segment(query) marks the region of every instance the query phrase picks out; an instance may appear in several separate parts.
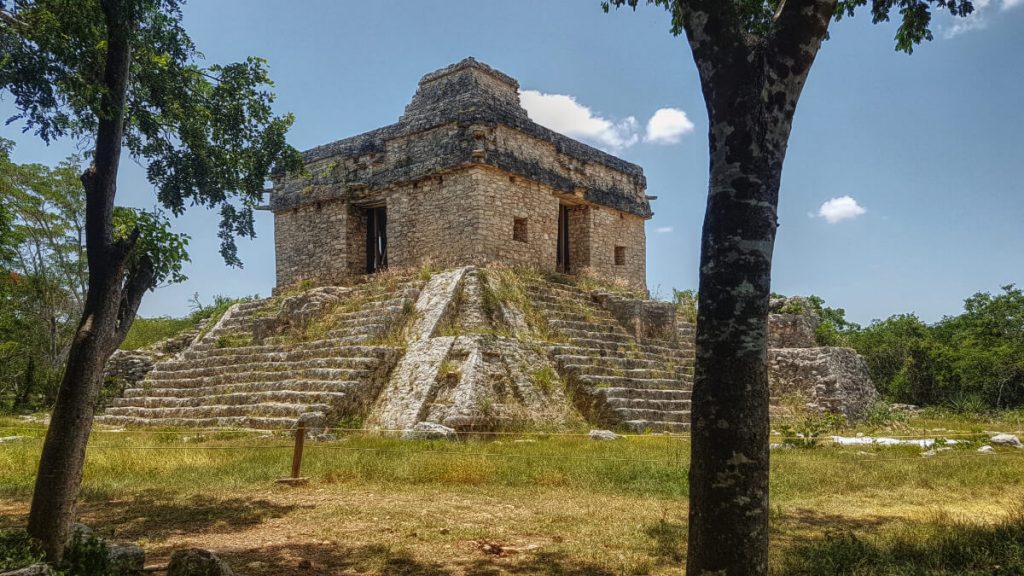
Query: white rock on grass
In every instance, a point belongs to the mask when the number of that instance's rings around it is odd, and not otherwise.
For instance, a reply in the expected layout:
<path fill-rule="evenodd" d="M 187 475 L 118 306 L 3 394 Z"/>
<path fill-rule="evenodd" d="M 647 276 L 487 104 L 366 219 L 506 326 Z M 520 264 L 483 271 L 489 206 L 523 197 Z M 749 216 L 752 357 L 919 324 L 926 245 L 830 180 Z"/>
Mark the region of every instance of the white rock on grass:
<path fill-rule="evenodd" d="M 985 445 L 978 448 L 977 452 L 983 454 L 995 454 L 996 452 L 994 448 L 989 445 Z"/>
<path fill-rule="evenodd" d="M 608 430 L 591 430 L 588 435 L 591 440 L 606 441 L 617 440 L 624 438 L 620 435 Z"/>
<path fill-rule="evenodd" d="M 402 435 L 402 439 L 407 440 L 431 440 L 435 439 L 450 440 L 457 440 L 457 434 L 455 430 L 443 425 L 431 422 L 420 422 L 414 426 L 411 430 L 406 430 Z"/>
<path fill-rule="evenodd" d="M 1018 448 L 1024 448 L 1024 444 L 1022 444 L 1018 437 L 1014 435 L 1004 433 L 993 436 L 990 440 L 991 443 L 995 444 L 1012 446 Z"/>

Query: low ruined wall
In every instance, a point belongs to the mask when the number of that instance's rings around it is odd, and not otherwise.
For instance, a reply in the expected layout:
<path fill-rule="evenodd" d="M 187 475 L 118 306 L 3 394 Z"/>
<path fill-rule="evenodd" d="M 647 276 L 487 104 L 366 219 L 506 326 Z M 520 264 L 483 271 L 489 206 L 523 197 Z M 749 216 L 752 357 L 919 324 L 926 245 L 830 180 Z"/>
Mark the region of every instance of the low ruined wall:
<path fill-rule="evenodd" d="M 768 347 L 773 349 L 786 348 L 812 348 L 817 346 L 816 331 L 820 321 L 816 316 L 805 314 L 769 314 Z"/>
<path fill-rule="evenodd" d="M 673 303 L 659 301 L 634 299 L 611 293 L 595 293 L 592 298 L 602 307 L 610 312 L 616 319 L 631 335 L 641 338 L 673 338 L 676 332 L 676 307 Z"/>
<path fill-rule="evenodd" d="M 870 378 L 866 361 L 852 349 L 831 347 L 799 348 L 770 349 L 768 353 L 770 386 L 772 395 L 776 400 L 802 402 L 807 409 L 816 412 L 838 413 L 851 420 L 859 419 L 871 405 L 878 401 L 879 396 Z"/>

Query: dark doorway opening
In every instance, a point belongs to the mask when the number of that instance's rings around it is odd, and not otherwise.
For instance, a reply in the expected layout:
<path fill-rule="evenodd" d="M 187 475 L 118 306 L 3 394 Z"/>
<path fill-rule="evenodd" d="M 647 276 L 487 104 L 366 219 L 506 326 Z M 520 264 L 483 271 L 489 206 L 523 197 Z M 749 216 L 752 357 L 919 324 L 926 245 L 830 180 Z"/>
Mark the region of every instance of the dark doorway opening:
<path fill-rule="evenodd" d="M 387 222 L 386 207 L 366 208 L 367 224 L 367 250 L 366 273 L 373 273 L 385 269 L 387 265 Z"/>
<path fill-rule="evenodd" d="M 564 205 L 559 206 L 556 267 L 558 272 L 567 274 L 571 272 L 569 230 L 569 211 L 568 207 Z"/>

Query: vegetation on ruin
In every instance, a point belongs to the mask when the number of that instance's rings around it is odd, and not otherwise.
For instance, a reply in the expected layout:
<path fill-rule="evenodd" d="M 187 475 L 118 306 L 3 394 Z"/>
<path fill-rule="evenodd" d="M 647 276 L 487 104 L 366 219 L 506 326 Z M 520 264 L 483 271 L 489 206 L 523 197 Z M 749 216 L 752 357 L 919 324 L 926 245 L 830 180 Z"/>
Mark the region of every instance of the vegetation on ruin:
<path fill-rule="evenodd" d="M 686 437 L 657 435 L 596 443 L 581 435 L 501 434 L 452 443 L 402 441 L 394 437 L 342 433 L 336 442 L 308 442 L 302 471 L 311 484 L 297 489 L 273 484 L 289 470 L 292 442 L 287 432 L 272 435 L 236 430 L 146 430 L 124 432 L 98 431 L 93 438 L 83 486 L 82 519 L 108 537 L 115 525 L 117 538 L 141 542 L 156 563 L 178 548 L 195 545 L 220 550 L 232 564 L 255 576 L 294 572 L 300 558 L 308 558 L 316 569 L 381 574 L 677 574 L 685 553 L 688 446 Z M 1014 507 L 1024 494 L 1024 449 L 1000 448 L 996 456 L 978 456 L 976 434 L 986 430 L 1022 431 L 1024 412 L 1003 412 L 981 420 L 934 410 L 915 416 L 837 429 L 823 434 L 813 448 L 775 450 L 772 459 L 772 572 L 781 575 L 854 574 L 1013 574 L 1024 570 L 1024 520 Z M 0 436 L 22 435 L 0 450 L 0 469 L 13 471 L 0 477 L 0 528 L 19 528 L 25 515 L 42 434 L 36 423 L 0 418 Z M 833 433 L 857 434 L 972 439 L 965 445 L 926 459 L 918 447 L 836 446 L 827 441 Z M 483 551 L 484 542 L 510 549 L 503 555 Z"/>
<path fill-rule="evenodd" d="M 120 348 L 126 350 L 135 350 L 149 346 L 191 330 L 198 328 L 200 335 L 209 331 L 232 305 L 251 300 L 253 297 L 231 298 L 220 295 L 214 295 L 212 304 L 208 305 L 201 304 L 197 293 L 192 299 L 192 311 L 189 315 L 179 318 L 166 316 L 150 318 L 136 318 Z"/>

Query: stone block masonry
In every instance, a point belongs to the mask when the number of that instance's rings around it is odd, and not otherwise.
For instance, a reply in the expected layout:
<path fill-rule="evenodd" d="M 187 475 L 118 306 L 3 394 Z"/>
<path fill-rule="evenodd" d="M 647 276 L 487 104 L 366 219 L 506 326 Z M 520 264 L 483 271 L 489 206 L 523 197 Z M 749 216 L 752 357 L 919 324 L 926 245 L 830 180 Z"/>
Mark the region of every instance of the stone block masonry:
<path fill-rule="evenodd" d="M 309 279 L 319 284 L 338 283 L 369 272 L 370 250 L 384 250 L 388 267 L 412 267 L 429 260 L 449 265 L 500 263 L 548 271 L 589 272 L 599 277 L 624 281 L 638 288 L 645 289 L 645 220 L 652 216 L 643 169 L 531 122 L 518 100 L 517 81 L 471 58 L 466 60 L 424 76 L 415 95 L 397 124 L 306 151 L 306 175 L 278 178 L 270 192 L 269 209 L 274 212 L 278 288 Z M 373 230 L 367 225 L 369 210 L 386 212 L 386 225 L 370 240 Z"/>

